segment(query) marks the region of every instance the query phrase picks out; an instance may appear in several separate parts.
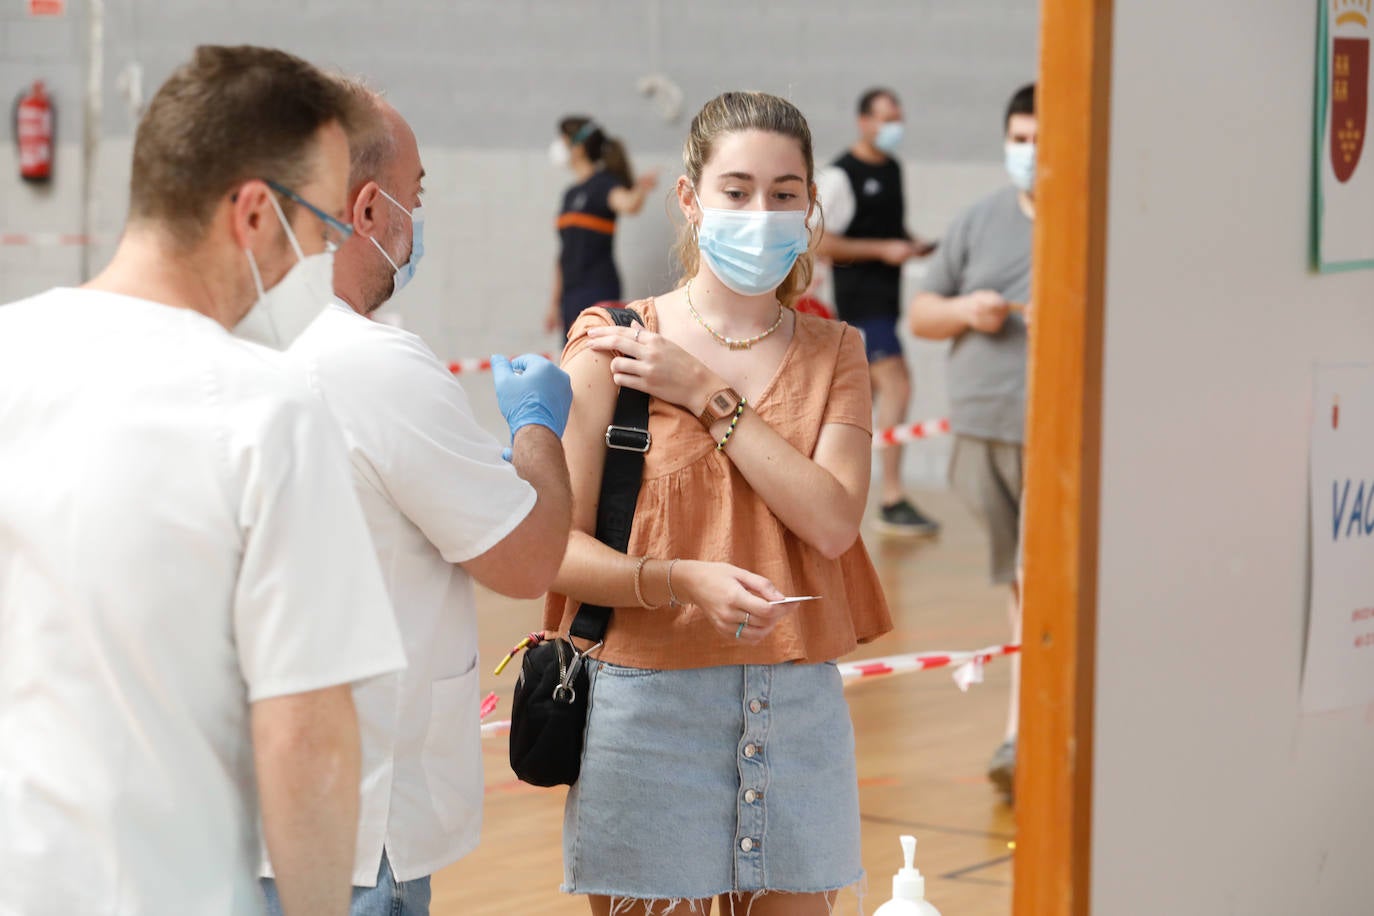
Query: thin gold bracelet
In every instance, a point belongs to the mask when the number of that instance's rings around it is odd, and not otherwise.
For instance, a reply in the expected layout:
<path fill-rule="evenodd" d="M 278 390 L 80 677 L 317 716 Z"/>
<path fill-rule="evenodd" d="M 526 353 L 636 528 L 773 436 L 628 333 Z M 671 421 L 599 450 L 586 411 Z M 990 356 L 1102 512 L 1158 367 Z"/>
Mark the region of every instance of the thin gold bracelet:
<path fill-rule="evenodd" d="M 643 609 L 654 610 L 661 608 L 663 605 L 649 605 L 646 601 L 641 590 L 641 579 L 643 568 L 650 559 L 647 555 L 640 558 L 637 565 L 634 576 L 634 590 L 636 598 Z"/>
<path fill-rule="evenodd" d="M 669 606 L 673 608 L 682 607 L 685 605 L 676 597 L 672 584 L 672 573 L 674 567 L 680 558 L 675 558 L 669 562 L 667 573 L 667 588 L 670 600 Z"/>
<path fill-rule="evenodd" d="M 730 440 L 747 405 L 747 401 L 742 397 L 736 409 L 735 414 L 726 433 L 716 447 L 716 451 L 723 452 L 727 444 Z"/>

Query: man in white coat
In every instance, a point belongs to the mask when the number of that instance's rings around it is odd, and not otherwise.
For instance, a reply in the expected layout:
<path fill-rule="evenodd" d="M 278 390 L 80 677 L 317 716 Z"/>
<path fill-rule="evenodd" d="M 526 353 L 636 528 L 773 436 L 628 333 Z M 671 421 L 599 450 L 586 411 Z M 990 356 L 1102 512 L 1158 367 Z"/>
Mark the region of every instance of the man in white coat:
<path fill-rule="evenodd" d="M 281 51 L 204 46 L 158 90 L 135 134 L 128 224 L 111 264 L 80 289 L 59 288 L 0 310 L 0 708 L 0 913 L 33 916 L 105 913 L 259 916 L 258 823 L 278 872 L 281 903 L 289 916 L 346 913 L 358 814 L 359 734 L 350 685 L 402 667 L 403 653 L 336 425 L 280 355 L 243 343 L 228 334 L 265 290 L 310 284 L 292 248 L 312 258 L 343 236 L 349 131 L 361 120 L 354 100 L 314 67 Z"/>
<path fill-rule="evenodd" d="M 370 682 L 354 691 L 363 733 L 362 808 L 354 870 L 354 916 L 381 912 L 417 916 L 428 913 L 431 874 L 470 852 L 478 843 L 483 796 L 474 580 L 511 597 L 535 597 L 546 592 L 561 564 L 571 523 L 571 492 L 561 441 L 573 394 L 563 371 L 537 355 L 494 361 L 497 398 L 511 433 L 509 461 L 502 458 L 503 445 L 478 425 L 461 386 L 419 337 L 368 317 L 412 277 L 423 252 L 422 168 L 415 135 L 397 111 L 365 87 L 349 84 L 360 104 L 371 104 L 385 129 L 353 149 L 347 208 L 353 232 L 334 257 L 334 299 L 326 304 L 283 300 L 255 319 L 254 326 L 312 381 L 340 424 L 352 459 L 355 481 L 410 662 L 407 671 Z M 279 912 L 275 884 L 264 881 L 271 912 Z"/>

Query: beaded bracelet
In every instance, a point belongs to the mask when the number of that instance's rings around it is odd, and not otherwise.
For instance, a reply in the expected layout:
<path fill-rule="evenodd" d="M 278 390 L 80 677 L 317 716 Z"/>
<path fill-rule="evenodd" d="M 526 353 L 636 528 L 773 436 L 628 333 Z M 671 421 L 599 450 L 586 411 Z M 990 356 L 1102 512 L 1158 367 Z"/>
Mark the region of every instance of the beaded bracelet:
<path fill-rule="evenodd" d="M 637 565 L 634 576 L 634 593 L 641 607 L 645 609 L 654 610 L 661 608 L 661 605 L 649 605 L 644 598 L 641 588 L 641 580 L 643 568 L 650 559 L 647 555 L 640 558 Z"/>
<path fill-rule="evenodd" d="M 725 447 L 732 436 L 747 404 L 746 399 L 741 398 L 727 431 L 721 441 L 717 444 L 716 451 L 720 452 L 724 451 Z"/>

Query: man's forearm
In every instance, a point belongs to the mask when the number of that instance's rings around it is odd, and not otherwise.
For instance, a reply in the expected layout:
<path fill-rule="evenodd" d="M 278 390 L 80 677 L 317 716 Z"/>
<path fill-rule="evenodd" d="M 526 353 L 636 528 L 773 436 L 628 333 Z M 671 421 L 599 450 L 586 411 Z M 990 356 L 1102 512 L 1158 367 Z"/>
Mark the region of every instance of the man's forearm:
<path fill-rule="evenodd" d="M 532 486 L 537 495 L 537 503 L 527 520 L 550 552 L 557 552 L 558 560 L 552 564 L 551 580 L 561 562 L 571 524 L 571 484 L 561 440 L 547 426 L 531 425 L 520 429 L 513 442 L 511 463 L 518 474 Z"/>
<path fill-rule="evenodd" d="M 915 336 L 932 340 L 946 340 L 957 336 L 970 329 L 962 299 L 958 297 L 945 297 L 931 292 L 921 292 L 913 298 L 909 312 L 909 328 Z"/>
<path fill-rule="evenodd" d="M 348 912 L 359 809 L 360 775 L 359 731 L 350 686 L 342 686 L 261 701 L 253 705 L 252 731 L 264 837 L 285 916 L 343 916 Z"/>

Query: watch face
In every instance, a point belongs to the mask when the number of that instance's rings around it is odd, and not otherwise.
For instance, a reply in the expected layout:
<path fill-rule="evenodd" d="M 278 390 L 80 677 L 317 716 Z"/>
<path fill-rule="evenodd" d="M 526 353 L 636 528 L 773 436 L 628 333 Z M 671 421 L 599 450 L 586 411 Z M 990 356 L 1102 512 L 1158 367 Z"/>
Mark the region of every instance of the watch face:
<path fill-rule="evenodd" d="M 723 418 L 733 413 L 737 407 L 737 403 L 728 391 L 722 391 L 715 394 L 712 398 L 710 406 L 712 410 L 718 417 Z"/>

